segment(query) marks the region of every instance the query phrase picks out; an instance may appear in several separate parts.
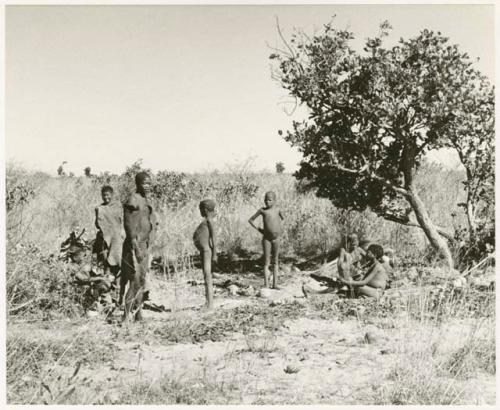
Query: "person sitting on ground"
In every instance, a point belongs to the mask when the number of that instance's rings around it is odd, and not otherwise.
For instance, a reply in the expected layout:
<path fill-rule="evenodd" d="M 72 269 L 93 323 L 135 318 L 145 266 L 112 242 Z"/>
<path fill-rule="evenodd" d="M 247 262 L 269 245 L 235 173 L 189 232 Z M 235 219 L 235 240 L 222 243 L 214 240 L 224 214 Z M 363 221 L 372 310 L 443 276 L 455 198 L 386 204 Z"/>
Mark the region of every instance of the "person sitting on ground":
<path fill-rule="evenodd" d="M 193 236 L 193 240 L 196 247 L 199 251 L 202 259 L 202 263 L 205 286 L 206 306 L 208 310 L 213 308 L 213 294 L 212 271 L 212 263 L 217 263 L 216 239 L 214 222 L 213 220 L 215 213 L 215 202 L 210 199 L 206 199 L 200 202 L 199 207 L 201 215 L 204 219 L 196 229 Z"/>
<path fill-rule="evenodd" d="M 371 244 L 366 251 L 366 256 L 371 262 L 369 269 L 362 280 L 347 280 L 339 276 L 339 281 L 344 284 L 353 287 L 355 296 L 366 297 L 372 297 L 377 298 L 382 295 L 387 286 L 388 278 L 388 273 L 383 264 L 384 251 L 382 246 L 375 244 Z"/>
<path fill-rule="evenodd" d="M 105 277 L 112 275 L 116 278 L 120 269 L 123 242 L 124 238 L 123 225 L 123 209 L 119 202 L 114 200 L 114 192 L 112 186 L 106 185 L 101 188 L 102 204 L 95 208 L 95 225 L 98 231 L 94 245 L 94 253 L 97 254 L 97 261 L 103 264 Z"/>
<path fill-rule="evenodd" d="M 257 211 L 249 220 L 250 225 L 257 230 L 263 235 L 262 242 L 264 257 L 264 275 L 265 287 L 269 289 L 269 279 L 270 273 L 269 268 L 271 264 L 271 257 L 273 260 L 273 280 L 272 289 L 278 289 L 277 282 L 279 259 L 279 239 L 282 233 L 282 227 L 281 223 L 284 218 L 281 212 L 276 206 L 276 195 L 272 190 L 266 193 L 264 198 L 265 206 Z M 263 220 L 263 229 L 254 224 L 254 220 L 260 216 L 262 216 Z"/>
<path fill-rule="evenodd" d="M 338 258 L 337 264 L 339 277 L 349 280 L 353 279 L 358 280 L 362 278 L 362 263 L 366 256 L 366 251 L 359 246 L 359 239 L 356 234 L 352 234 L 348 237 L 346 249 L 342 247 L 340 250 L 340 254 Z"/>

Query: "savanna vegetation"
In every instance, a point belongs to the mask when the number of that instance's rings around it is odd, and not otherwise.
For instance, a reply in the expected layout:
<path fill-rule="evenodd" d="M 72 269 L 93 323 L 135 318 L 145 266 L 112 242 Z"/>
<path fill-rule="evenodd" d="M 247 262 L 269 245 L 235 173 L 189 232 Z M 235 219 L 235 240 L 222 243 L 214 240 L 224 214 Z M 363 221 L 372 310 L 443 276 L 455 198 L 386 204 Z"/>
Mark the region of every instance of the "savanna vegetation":
<path fill-rule="evenodd" d="M 55 176 L 6 164 L 6 213 L 7 396 L 9 403 L 88 404 L 489 404 L 495 403 L 495 324 L 494 257 L 493 89 L 482 75 L 471 67 L 470 59 L 439 33 L 424 31 L 418 36 L 388 49 L 382 45 L 391 28 L 385 22 L 378 37 L 367 40 L 364 54 L 349 47 L 353 34 L 328 24 L 314 36 L 298 31 L 270 56 L 276 63 L 274 76 L 280 84 L 309 109 L 310 119 L 294 124 L 284 138 L 301 151 L 304 158 L 296 175 L 289 174 L 280 161 L 272 172 L 255 172 L 250 161 L 207 174 L 187 174 L 163 170 L 152 172 L 152 201 L 160 226 L 153 243 L 152 298 L 167 309 L 150 315 L 144 324 L 121 327 L 109 317 L 86 318 L 82 292 L 74 283 L 74 275 L 82 266 L 59 258 L 60 246 L 71 231 L 82 232 L 91 240 L 95 234 L 94 208 L 100 201 L 100 186 L 110 183 L 121 201 L 134 189 L 133 175 L 145 168 L 139 159 L 121 174 L 97 173 L 88 166 L 79 176 L 65 174 L 62 163 Z M 391 289 L 379 300 L 340 299 L 334 295 L 316 295 L 304 298 L 299 287 L 311 270 L 334 258 L 347 235 L 353 233 L 393 249 L 397 260 Z M 269 301 L 258 297 L 248 289 L 261 286 L 260 237 L 249 227 L 248 218 L 261 206 L 265 191 L 274 190 L 285 218 L 282 245 L 282 280 L 288 297 Z M 220 266 L 224 279 L 215 290 L 220 306 L 213 312 L 200 312 L 204 294 L 192 234 L 199 221 L 199 200 L 209 197 L 216 200 Z M 442 148 L 453 149 L 463 166 L 457 170 L 427 161 L 426 152 Z M 228 293 L 227 283 L 236 284 L 247 292 Z"/>

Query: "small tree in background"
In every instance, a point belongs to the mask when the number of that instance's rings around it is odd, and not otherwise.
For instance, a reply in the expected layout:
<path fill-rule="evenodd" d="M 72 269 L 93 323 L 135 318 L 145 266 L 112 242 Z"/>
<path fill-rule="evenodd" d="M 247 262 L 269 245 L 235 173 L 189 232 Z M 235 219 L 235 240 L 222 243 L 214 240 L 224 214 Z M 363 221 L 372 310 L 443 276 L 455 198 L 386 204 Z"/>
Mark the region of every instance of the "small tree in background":
<path fill-rule="evenodd" d="M 284 170 L 285 172 L 285 167 L 283 163 L 284 162 L 277 162 L 275 166 L 276 168 L 276 173 L 279 174 L 283 174 Z"/>
<path fill-rule="evenodd" d="M 91 167 L 88 166 L 84 168 L 84 175 L 89 178 L 92 176 L 91 171 Z"/>
<path fill-rule="evenodd" d="M 64 165 L 67 164 L 67 161 L 63 161 L 61 165 L 59 165 L 58 169 L 57 167 L 57 172 L 58 176 L 65 176 L 66 174 L 64 170 Z"/>
<path fill-rule="evenodd" d="M 471 60 L 439 33 L 425 30 L 411 40 L 401 40 L 393 48 L 383 48 L 382 43 L 391 28 L 388 22 L 383 22 L 378 37 L 367 39 L 363 53 L 359 53 L 348 45 L 354 37 L 350 31 L 335 29 L 331 23 L 325 25 L 322 33 L 311 36 L 296 30 L 288 41 L 277 27 L 283 42 L 283 49 L 278 49 L 269 57 L 277 62 L 273 75 L 280 84 L 309 109 L 309 120 L 293 123 L 293 130 L 286 133 L 285 139 L 304 155 L 296 177 L 310 181 L 310 186 L 316 188 L 318 196 L 329 198 L 337 207 L 360 210 L 370 208 L 382 217 L 402 223 L 408 223 L 411 211 L 431 243 L 444 257 L 449 267 L 454 265 L 447 242 L 441 237 L 415 187 L 415 174 L 426 153 L 450 145 L 450 135 L 461 121 L 462 115 L 457 104 L 477 104 L 464 96 L 477 87 L 476 72 L 470 69 Z"/>

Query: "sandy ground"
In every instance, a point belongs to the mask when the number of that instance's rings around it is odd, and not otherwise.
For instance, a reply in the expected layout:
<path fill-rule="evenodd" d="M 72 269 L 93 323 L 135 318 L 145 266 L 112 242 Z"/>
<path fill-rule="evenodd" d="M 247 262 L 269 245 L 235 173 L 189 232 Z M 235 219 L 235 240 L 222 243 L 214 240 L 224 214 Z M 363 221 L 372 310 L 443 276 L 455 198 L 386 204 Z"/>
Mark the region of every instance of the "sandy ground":
<path fill-rule="evenodd" d="M 173 317 L 185 318 L 202 315 L 208 319 L 211 313 L 202 311 L 203 286 L 187 285 L 181 279 L 174 287 L 161 280 L 153 285 L 152 301 L 162 300 L 171 312 L 161 313 L 145 311 L 145 322 L 126 326 L 110 325 L 100 317 L 73 323 L 67 321 L 59 324 L 9 324 L 8 333 L 35 332 L 39 338 L 73 335 L 77 344 L 79 334 L 89 333 L 114 349 L 114 358 L 91 368 L 83 366 L 78 377 L 91 380 L 84 386 L 89 401 L 118 403 L 122 394 L 129 386 L 139 382 L 153 384 L 164 376 L 189 383 L 201 380 L 217 384 L 235 386 L 232 404 L 376 404 L 377 390 L 391 383 L 390 372 L 400 357 L 398 351 L 408 329 L 388 320 L 367 324 L 354 320 L 340 321 L 334 318 L 326 320 L 308 316 L 286 321 L 278 331 L 256 329 L 248 334 L 234 332 L 223 341 L 193 344 L 164 342 L 154 333 Z M 299 276 L 288 280 L 280 291 L 275 291 L 269 300 L 256 297 L 228 296 L 226 290 L 219 289 L 216 294 L 216 309 L 230 309 L 247 304 L 281 303 L 285 300 L 296 300 L 307 305 L 300 289 L 306 276 Z M 495 404 L 495 377 L 486 373 L 481 373 L 463 383 L 469 404 Z M 463 338 L 467 328 L 463 323 L 447 324 L 439 330 L 439 337 L 451 350 Z M 70 374 L 74 368 L 52 365 L 47 371 Z M 257 275 L 249 275 L 245 282 L 258 287 L 262 279 Z"/>

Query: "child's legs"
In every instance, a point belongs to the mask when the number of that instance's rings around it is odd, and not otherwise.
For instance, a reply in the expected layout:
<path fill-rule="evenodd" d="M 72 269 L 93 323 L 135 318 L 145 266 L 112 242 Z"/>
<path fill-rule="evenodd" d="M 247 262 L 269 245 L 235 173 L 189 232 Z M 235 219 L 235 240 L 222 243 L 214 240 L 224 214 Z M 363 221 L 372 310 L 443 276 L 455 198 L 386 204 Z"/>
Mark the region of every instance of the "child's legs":
<path fill-rule="evenodd" d="M 120 276 L 119 299 L 118 304 L 121 306 L 123 302 L 123 298 L 125 293 L 125 289 L 128 281 L 125 273 L 123 271 Z"/>
<path fill-rule="evenodd" d="M 142 309 L 143 295 L 145 283 L 145 279 L 147 262 L 147 250 L 145 250 L 144 260 L 139 263 L 134 256 L 133 259 L 135 271 L 129 275 L 129 287 L 125 299 L 125 304 L 124 319 L 127 319 L 132 310 L 136 310 L 135 317 L 136 320 L 142 320 Z"/>
<path fill-rule="evenodd" d="M 209 309 L 213 308 L 213 288 L 211 268 L 212 261 L 211 260 L 212 256 L 212 252 L 207 243 L 206 246 L 200 247 L 199 249 L 202 260 L 203 271 L 204 277 L 205 287 L 206 305 Z"/>
<path fill-rule="evenodd" d="M 270 240 L 263 238 L 262 243 L 263 247 L 264 259 L 264 270 L 265 288 L 269 287 L 269 281 L 268 277 L 270 272 L 269 273 L 269 269 L 271 262 L 272 245 Z"/>
<path fill-rule="evenodd" d="M 364 286 L 358 287 L 356 290 L 357 295 L 363 297 L 375 298 L 379 298 L 382 294 L 382 290 L 377 288 L 374 288 L 366 285 Z"/>
<path fill-rule="evenodd" d="M 273 288 L 276 288 L 277 284 L 277 280 L 279 264 L 279 241 L 280 240 L 276 239 L 271 242 L 271 247 L 273 259 L 273 265 L 274 263 L 273 270 Z"/>

